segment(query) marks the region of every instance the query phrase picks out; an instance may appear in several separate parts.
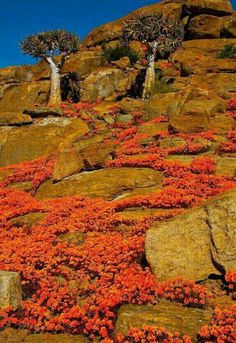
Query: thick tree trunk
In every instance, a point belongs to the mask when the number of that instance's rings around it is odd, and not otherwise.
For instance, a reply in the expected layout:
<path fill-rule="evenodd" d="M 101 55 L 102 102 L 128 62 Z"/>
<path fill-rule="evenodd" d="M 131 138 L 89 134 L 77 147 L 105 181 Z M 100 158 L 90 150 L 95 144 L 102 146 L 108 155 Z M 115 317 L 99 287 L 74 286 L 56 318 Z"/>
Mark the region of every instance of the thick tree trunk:
<path fill-rule="evenodd" d="M 149 54 L 148 59 L 148 66 L 146 72 L 144 84 L 143 89 L 142 99 L 145 100 L 149 98 L 150 98 L 153 86 L 155 85 L 155 70 L 154 65 L 156 56 L 157 48 L 157 42 L 154 42 L 152 46 L 152 52 Z"/>
<path fill-rule="evenodd" d="M 52 58 L 48 56 L 47 61 L 48 62 L 50 69 L 50 95 L 48 105 L 53 107 L 60 106 L 61 104 L 62 99 L 61 98 L 61 93 L 60 74 L 60 70 L 54 62 Z"/>

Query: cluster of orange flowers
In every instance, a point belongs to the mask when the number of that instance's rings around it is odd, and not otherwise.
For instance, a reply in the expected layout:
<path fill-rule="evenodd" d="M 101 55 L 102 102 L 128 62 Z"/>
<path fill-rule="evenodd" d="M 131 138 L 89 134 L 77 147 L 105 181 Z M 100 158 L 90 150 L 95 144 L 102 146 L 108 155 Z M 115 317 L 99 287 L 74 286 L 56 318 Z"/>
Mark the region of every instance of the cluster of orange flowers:
<path fill-rule="evenodd" d="M 232 294 L 232 298 L 235 299 L 236 299 L 236 272 L 234 271 L 230 271 L 232 272 L 228 272 L 225 276 L 225 280 L 227 283 L 228 291 Z"/>
<path fill-rule="evenodd" d="M 201 342 L 217 342 L 215 343 L 221 342 L 232 343 L 236 341 L 236 307 L 235 305 L 227 309 L 216 309 L 212 319 L 209 325 L 202 327 L 198 336 L 198 340 Z"/>
<path fill-rule="evenodd" d="M 224 142 L 221 143 L 220 148 L 220 152 L 227 153 L 235 153 L 236 151 L 236 130 L 232 130 L 227 134 L 228 141 Z"/>
<path fill-rule="evenodd" d="M 158 342 L 175 343 L 191 343 L 192 341 L 190 337 L 186 336 L 181 337 L 178 333 L 173 333 L 175 334 L 170 333 L 164 329 L 162 328 L 157 329 L 157 328 L 145 326 L 144 325 L 143 329 L 131 328 L 128 334 L 126 335 L 118 334 L 117 339 L 115 342 L 120 343 L 132 342 L 133 343 L 140 343 L 147 342 L 154 343 Z"/>

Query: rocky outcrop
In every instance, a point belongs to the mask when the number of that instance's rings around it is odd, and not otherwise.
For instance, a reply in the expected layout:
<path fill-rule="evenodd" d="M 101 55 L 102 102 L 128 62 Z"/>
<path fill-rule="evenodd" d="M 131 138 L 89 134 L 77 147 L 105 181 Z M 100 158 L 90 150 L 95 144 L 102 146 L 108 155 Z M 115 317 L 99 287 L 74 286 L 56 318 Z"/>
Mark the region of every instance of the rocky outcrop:
<path fill-rule="evenodd" d="M 93 197 L 100 197 L 108 200 L 112 200 L 120 196 L 124 193 L 130 194 L 133 190 L 149 188 L 153 186 L 157 189 L 161 187 L 162 177 L 162 173 L 146 168 L 118 168 L 116 169 L 105 169 L 89 172 L 85 172 L 71 176 L 55 184 L 49 181 L 40 186 L 36 194 L 36 198 L 40 199 L 53 198 L 63 196 L 79 195 Z"/>
<path fill-rule="evenodd" d="M 13 309 L 18 309 L 21 305 L 22 298 L 22 294 L 21 283 L 20 274 L 16 272 L 2 271 L 0 271 L 0 308 L 9 307 L 7 306 L 12 306 Z"/>
<path fill-rule="evenodd" d="M 190 210 L 183 214 L 165 222 L 155 224 L 147 233 L 145 247 L 147 259 L 154 274 L 159 279 L 165 280 L 181 276 L 187 279 L 200 280 L 205 279 L 211 274 L 215 274 L 219 275 L 235 268 L 236 260 L 236 233 L 234 228 L 236 217 L 236 190 L 233 190 L 221 195 L 198 208 Z"/>
<path fill-rule="evenodd" d="M 224 116 L 227 107 L 227 103 L 223 101 L 223 99 L 216 95 L 204 89 L 199 88 L 195 89 L 188 88 L 187 90 L 182 92 L 175 96 L 175 100 L 173 100 L 167 108 L 167 114 L 169 115 L 169 119 L 171 127 L 177 132 L 194 132 L 207 131 L 210 127 L 210 118 L 218 116 Z"/>
<path fill-rule="evenodd" d="M 131 328 L 135 327 L 140 329 L 144 326 L 149 326 L 157 328 L 164 328 L 173 333 L 178 332 L 184 335 L 188 335 L 195 338 L 201 326 L 208 324 L 211 318 L 211 312 L 198 309 L 188 308 L 182 306 L 178 304 L 166 301 L 162 301 L 155 306 L 149 305 L 125 305 L 120 308 L 118 312 L 118 319 L 115 328 L 115 334 L 120 333 L 127 334 Z"/>
<path fill-rule="evenodd" d="M 22 125 L 29 124 L 33 122 L 32 118 L 28 115 L 17 112 L 2 112 L 0 116 L 0 126 L 17 126 Z"/>
<path fill-rule="evenodd" d="M 98 99 L 114 100 L 118 97 L 124 96 L 130 89 L 135 81 L 138 73 L 134 69 L 130 69 L 127 73 L 119 69 L 113 68 L 104 68 L 96 72 L 90 74 L 84 81 L 81 86 L 81 100 L 94 101 Z"/>
<path fill-rule="evenodd" d="M 74 141 L 85 134 L 89 131 L 88 127 L 80 118 L 67 118 L 64 117 L 60 118 L 45 118 L 36 122 L 29 126 L 6 128 L 0 128 L 0 143 L 1 147 L 0 156 L 0 166 L 3 166 L 17 163 L 26 160 L 31 160 L 43 155 L 54 153 L 59 149 L 70 147 Z"/>

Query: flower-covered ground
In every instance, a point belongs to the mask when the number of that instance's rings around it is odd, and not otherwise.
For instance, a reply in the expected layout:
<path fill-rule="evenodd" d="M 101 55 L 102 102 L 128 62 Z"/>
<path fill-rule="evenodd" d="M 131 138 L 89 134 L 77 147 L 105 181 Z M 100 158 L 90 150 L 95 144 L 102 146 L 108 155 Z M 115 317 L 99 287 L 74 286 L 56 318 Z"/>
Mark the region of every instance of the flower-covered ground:
<path fill-rule="evenodd" d="M 210 154 L 204 155 L 207 142 L 212 143 L 217 141 L 215 133 L 211 131 L 194 134 L 177 134 L 159 130 L 155 134 L 141 133 L 139 127 L 144 125 L 169 123 L 166 116 L 144 123 L 141 112 L 133 112 L 133 123 L 109 124 L 110 135 L 106 139 L 106 145 L 115 144 L 116 150 L 112 160 L 108 160 L 106 168 L 121 167 L 144 167 L 163 172 L 164 178 L 161 190 L 145 195 L 140 195 L 108 201 L 98 198 L 88 198 L 78 195 L 41 201 L 34 197 L 39 186 L 52 177 L 55 156 L 48 156 L 14 165 L 0 168 L 1 177 L 0 188 L 0 270 L 16 271 L 21 273 L 24 300 L 21 308 L 15 311 L 11 308 L 3 309 L 0 314 L 0 328 L 10 326 L 29 329 L 33 332 L 84 334 L 94 341 L 97 337 L 104 342 L 191 342 L 191 338 L 168 332 L 163 328 L 144 327 L 142 331 L 134 328 L 125 336 L 112 337 L 118 309 L 124 304 L 155 304 L 162 298 L 181 303 L 185 306 L 200 308 L 206 308 L 212 295 L 203 285 L 196 284 L 190 280 L 177 279 L 167 282 L 160 282 L 155 279 L 147 265 L 143 263 L 145 233 L 153 222 L 174 216 L 190 207 L 195 206 L 205 200 L 236 186 L 236 179 L 229 176 L 216 174 L 216 162 L 214 156 Z M 198 342 L 236 342 L 236 306 L 226 309 L 217 309 L 210 323 L 199 332 Z M 79 117 L 87 122 L 90 127 L 90 137 L 102 130 L 95 122 L 96 112 L 93 105 L 84 103 L 62 105 L 66 115 Z M 136 219 L 128 219 L 121 212 L 130 208 L 142 208 L 165 209 L 164 214 Z M 30 227 L 25 226 L 21 227 L 15 226 L 11 221 L 14 217 L 42 211 L 45 215 L 40 222 Z M 230 131 L 224 141 L 219 144 L 219 153 L 235 153 L 236 131 Z M 234 300 L 236 297 L 236 273 L 233 271 L 225 276 L 224 286 Z M 178 146 L 161 146 L 160 141 L 164 138 L 177 138 L 182 139 L 186 142 Z M 167 159 L 171 155 L 197 156 L 189 163 Z M 30 191 L 23 191 L 13 187 L 20 182 L 31 182 Z M 115 116 L 119 111 L 118 107 L 110 111 L 110 116 Z M 234 100 L 230 101 L 229 108 L 234 106 Z"/>

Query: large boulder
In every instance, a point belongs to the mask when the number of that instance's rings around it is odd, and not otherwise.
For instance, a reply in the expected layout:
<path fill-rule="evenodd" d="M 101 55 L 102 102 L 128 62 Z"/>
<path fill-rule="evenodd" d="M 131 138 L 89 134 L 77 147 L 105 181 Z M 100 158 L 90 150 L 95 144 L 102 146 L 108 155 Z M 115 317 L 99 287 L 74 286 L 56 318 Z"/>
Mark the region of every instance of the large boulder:
<path fill-rule="evenodd" d="M 220 275 L 234 269 L 236 264 L 236 233 L 235 229 L 236 213 L 236 190 L 231 190 L 207 202 L 200 207 L 190 210 L 185 213 L 174 218 L 160 223 L 156 223 L 147 231 L 145 248 L 146 252 L 146 257 L 154 274 L 158 280 L 163 280 L 172 279 L 178 276 L 182 277 L 186 279 L 201 280 L 205 279 L 212 274 Z"/>
<path fill-rule="evenodd" d="M 37 82 L 32 82 L 16 83 L 8 84 L 0 86 L 0 112 L 15 112 L 22 111 L 26 108 L 31 107 L 36 104 L 41 105 L 46 105 L 48 99 L 49 93 L 49 81 L 41 81 Z"/>
<path fill-rule="evenodd" d="M 223 19 L 220 17 L 215 16 L 211 15 L 202 14 L 191 19 L 187 28 L 187 33 L 189 38 L 193 39 L 212 38 L 220 38 L 220 35 L 223 28 Z"/>
<path fill-rule="evenodd" d="M 234 11 L 233 10 L 232 5 L 230 0 L 206 0 L 202 1 L 196 0 L 181 0 L 184 4 L 184 11 L 188 14 L 194 15 L 199 14 L 205 14 L 220 15 L 218 16 L 230 14 Z"/>
<path fill-rule="evenodd" d="M 21 306 L 22 296 L 22 292 L 20 274 L 16 272 L 2 271 L 0 271 L 0 308 L 9 307 L 7 306 L 12 306 L 13 309 L 17 309 Z"/>
<path fill-rule="evenodd" d="M 118 319 L 115 328 L 115 334 L 121 333 L 125 335 L 128 333 L 131 328 L 135 327 L 141 330 L 143 326 L 150 326 L 156 328 L 164 328 L 173 333 L 178 332 L 183 335 L 188 335 L 195 338 L 201 326 L 208 324 L 211 318 L 211 312 L 198 309 L 183 307 L 182 305 L 166 301 L 162 301 L 155 306 L 151 305 L 123 305 L 118 312 Z"/>
<path fill-rule="evenodd" d="M 17 163 L 26 160 L 31 160 L 43 155 L 54 153 L 59 149 L 61 149 L 72 146 L 73 141 L 81 137 L 89 131 L 88 126 L 80 118 L 70 118 L 60 117 L 58 118 L 45 118 L 33 124 L 33 125 L 18 127 L 6 130 L 4 128 L 0 129 L 0 144 L 1 148 L 0 153 L 0 166 L 3 166 Z"/>
<path fill-rule="evenodd" d="M 125 73 L 125 72 L 119 69 L 108 67 L 110 68 L 104 68 L 98 71 L 92 73 L 82 82 L 81 87 L 81 96 L 82 100 L 93 101 L 100 99 L 113 100 L 120 96 L 124 96 L 130 89 L 135 80 L 137 75 L 137 70 L 131 69 L 129 73 Z"/>
<path fill-rule="evenodd" d="M 20 113 L 18 112 L 0 112 L 0 126 L 17 125 L 23 125 L 32 123 L 33 120 L 32 119 L 29 115 Z"/>
<path fill-rule="evenodd" d="M 210 125 L 210 118 L 218 115 L 222 115 L 226 112 L 227 104 L 223 99 L 205 89 L 200 88 L 192 89 L 190 88 L 185 91 L 179 93 L 169 106 L 168 105 L 167 111 L 171 128 L 177 132 L 185 132 L 187 133 L 204 131 L 209 129 Z"/>
<path fill-rule="evenodd" d="M 146 168 L 119 168 L 115 169 L 103 169 L 90 172 L 83 172 L 64 179 L 54 185 L 50 180 L 40 186 L 36 194 L 36 198 L 41 199 L 53 198 L 63 196 L 79 195 L 93 197 L 100 197 L 109 200 L 115 199 L 124 193 L 128 194 L 138 189 L 148 189 L 154 186 L 160 189 L 162 182 L 162 173 Z"/>
<path fill-rule="evenodd" d="M 219 52 L 223 50 L 226 44 L 231 44 L 236 45 L 236 38 L 219 38 L 217 39 L 198 39 L 190 40 L 183 42 L 183 46 L 170 56 L 170 60 L 175 64 L 178 65 L 181 71 L 181 75 L 188 76 L 194 74 L 200 75 L 204 75 L 208 73 L 235 73 L 236 69 L 236 59 L 220 59 L 217 57 Z"/>

